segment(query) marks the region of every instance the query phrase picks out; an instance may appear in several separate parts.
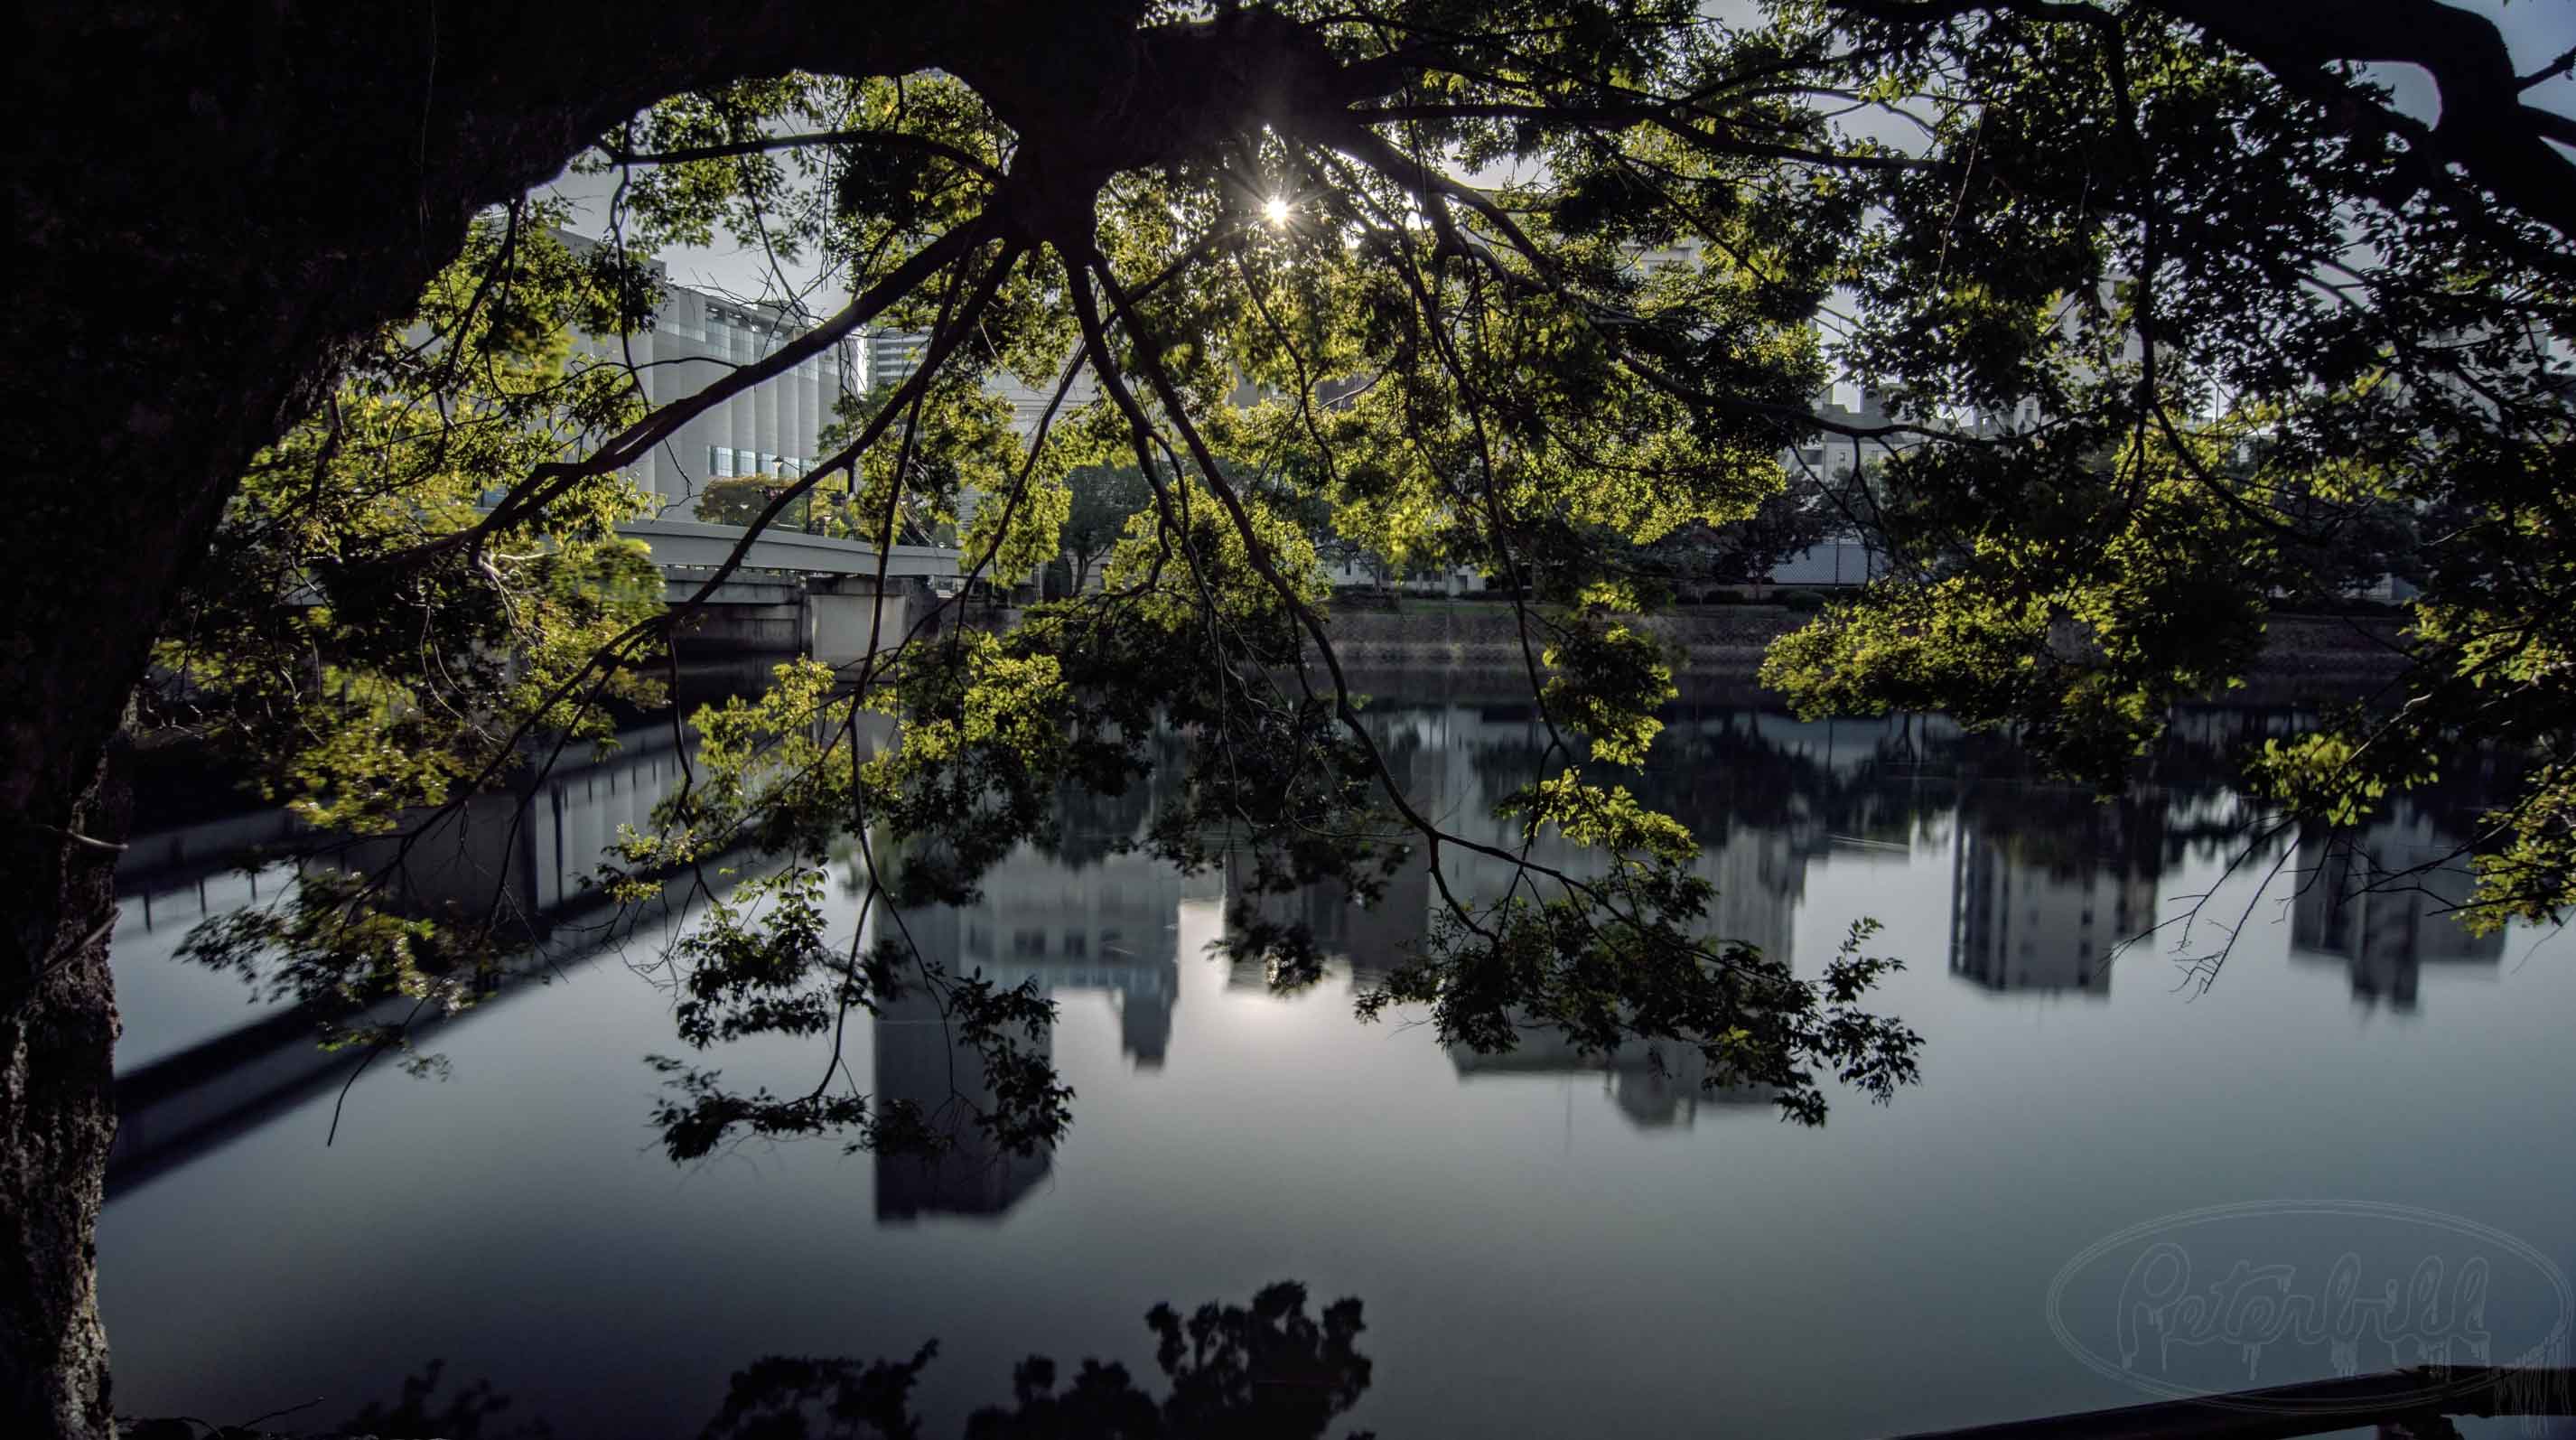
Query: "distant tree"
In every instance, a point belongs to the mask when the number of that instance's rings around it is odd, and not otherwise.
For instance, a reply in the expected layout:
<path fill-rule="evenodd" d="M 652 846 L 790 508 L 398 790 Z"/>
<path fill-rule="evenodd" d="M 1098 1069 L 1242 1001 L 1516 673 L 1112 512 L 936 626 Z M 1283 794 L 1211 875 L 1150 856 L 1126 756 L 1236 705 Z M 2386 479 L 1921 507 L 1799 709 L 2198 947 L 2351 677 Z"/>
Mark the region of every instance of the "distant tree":
<path fill-rule="evenodd" d="M 1766 581 L 1777 566 L 1819 544 L 1849 524 L 1818 495 L 1817 487 L 1794 476 L 1781 492 L 1764 500 L 1752 515 L 1724 527 L 1695 522 L 1641 551 L 1640 568 L 1680 590 L 1716 585 L 1758 584 Z"/>
<path fill-rule="evenodd" d="M 710 479 L 701 485 L 692 510 L 697 519 L 710 523 L 747 526 L 761 520 L 773 501 L 796 489 L 774 521 L 788 528 L 803 528 L 807 520 L 808 496 L 793 480 L 764 475 Z"/>
<path fill-rule="evenodd" d="M 1125 535 L 1129 520 L 1153 505 L 1154 489 L 1134 465 L 1090 465 L 1075 468 L 1066 477 L 1072 500 L 1062 533 L 1064 551 L 1071 557 L 1073 592 L 1078 595 L 1086 588 L 1092 565 Z"/>
<path fill-rule="evenodd" d="M 997 1075 L 994 1135 L 1034 1144 L 1065 1116 L 1042 1046 L 1045 1002 L 927 973 L 898 947 L 850 960 L 812 901 L 835 844 L 900 836 L 899 869 L 860 846 L 870 905 L 937 903 L 1048 827 L 1059 784 L 1114 791 L 1150 765 L 1158 726 L 1190 741 L 1152 852 L 1277 889 L 1330 879 L 1363 894 L 1409 853 L 1481 850 L 1520 881 L 1500 896 L 1441 892 L 1436 929 L 1401 980 L 1448 1041 L 1499 1046 L 1540 1025 L 1581 1046 L 1664 1040 L 1815 1121 L 1839 1084 L 1883 1099 L 1913 1077 L 1914 1034 L 1863 1004 L 1885 962 L 1847 956 L 1817 974 L 1713 939 L 1693 835 L 1619 779 L 1647 756 L 1674 670 L 1637 625 L 1636 552 L 1687 527 L 1743 524 L 1782 488 L 1778 456 L 1822 433 L 1910 445 L 1874 475 L 1891 575 L 1776 648 L 1769 674 L 1810 710 L 1945 707 L 1975 726 L 2017 724 L 2064 769 L 2112 785 L 2178 697 L 2226 684 L 2254 655 L 2271 595 L 2298 588 L 2309 500 L 2451 515 L 2406 643 L 2416 668 L 2385 704 L 2271 743 L 2253 782 L 2288 810 L 2351 820 L 2475 737 L 2546 757 L 2481 836 L 2479 921 L 2554 914 L 2576 896 L 2576 572 L 2566 347 L 2576 330 L 2576 121 L 2525 99 L 2571 59 L 2517 69 L 2494 24 L 2432 0 L 1787 0 L 1722 18 L 1687 0 L 1160 4 L 985 0 L 870 10 L 795 0 L 736 10 L 443 3 L 422 22 L 363 6 L 142 4 L 38 7 L 15 33 L 17 296 L 0 322 L 19 357 L 20 474 L 0 557 L 0 872 L 12 880 L 0 962 L 0 1432 L 106 1434 L 110 1409 L 90 1253 L 112 1116 L 112 863 L 124 822 L 101 763 L 153 658 L 189 671 L 197 726 L 251 748 L 273 790 L 339 822 L 406 828 L 599 727 L 681 619 L 613 528 L 639 502 L 619 475 L 683 426 L 874 324 L 925 333 L 919 372 L 862 414 L 805 486 L 847 467 L 863 540 L 953 528 L 973 580 L 1026 577 L 1060 548 L 1075 466 L 1133 464 L 1154 486 L 1150 518 L 1108 552 L 1109 594 L 1038 608 L 1008 634 L 925 625 L 837 674 L 793 666 L 770 696 L 699 715 L 707 763 L 603 877 L 625 897 L 744 846 L 777 866 L 726 895 L 680 954 L 692 1048 L 763 1031 L 827 1036 L 894 985 L 937 984 Z M 1402 794 L 1335 651 L 1311 527 L 1217 461 L 1235 456 L 1329 506 L 1332 531 L 1395 566 L 1476 567 L 1513 596 L 1548 768 L 1503 805 L 1598 859 L 1562 870 L 1452 832 Z M 643 325 L 654 281 L 630 256 L 728 234 L 824 261 L 852 301 L 812 331 L 684 396 L 604 358 L 553 358 L 563 331 Z M 366 877 L 303 887 L 254 961 L 270 983 L 463 1001 L 486 940 L 398 913 Z M 679 1154 L 747 1133 L 873 1132 L 874 1113 L 818 1058 L 813 1090 L 742 1093 L 680 1061 L 661 1117 Z M 543 243 L 524 193 L 570 163 L 617 177 L 619 233 L 595 265 Z M 988 383 L 1006 375 L 1056 395 L 1082 371 L 1098 389 L 1020 436 Z M 1911 418 L 1857 425 L 1810 409 L 1839 368 Z M 2417 64 L 2440 90 L 2437 120 L 2410 117 L 2365 67 Z M 2004 435 L 1953 422 L 2035 405 L 2044 422 Z M 871 706 L 898 712 L 900 745 L 857 749 Z M 1841 117 L 1857 105 L 1902 137 L 1871 139 Z"/>

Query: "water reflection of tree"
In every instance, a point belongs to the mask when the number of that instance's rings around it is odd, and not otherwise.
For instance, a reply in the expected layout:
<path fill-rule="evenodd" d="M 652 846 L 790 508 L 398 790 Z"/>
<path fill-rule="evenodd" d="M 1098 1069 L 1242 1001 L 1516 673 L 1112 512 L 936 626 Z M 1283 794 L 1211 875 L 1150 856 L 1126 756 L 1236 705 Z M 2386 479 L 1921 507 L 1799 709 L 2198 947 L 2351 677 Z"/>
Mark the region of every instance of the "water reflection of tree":
<path fill-rule="evenodd" d="M 443 1396 L 438 1393 L 444 1379 L 445 1361 L 435 1359 L 402 1381 L 397 1397 L 389 1402 L 370 1402 L 338 1429 L 345 1436 L 369 1435 L 390 1437 L 437 1436 L 444 1440 L 537 1440 L 555 1433 L 547 1420 L 512 1417 L 512 1398 L 495 1393 L 487 1380 L 476 1379 Z"/>
<path fill-rule="evenodd" d="M 2162 831 L 2161 811 L 2230 795 L 2237 776 L 2221 738 L 2178 730 L 2141 762 L 2141 784 L 2120 807 L 2097 807 L 2093 791 L 2066 786 L 2003 732 L 1964 732 L 1940 717 L 1901 715 L 1872 720 L 1798 722 L 1774 711 L 1721 710 L 1672 715 L 1642 774 L 1618 777 L 1646 802 L 1680 819 L 1711 846 L 1740 829 L 1786 833 L 1802 838 L 1837 837 L 1906 842 L 1955 811 L 2011 831 L 2028 792 L 2045 792 L 2026 834 L 2016 839 L 2031 862 L 2088 867 L 2103 847 L 2138 853 L 2136 863 L 2152 873 L 2159 863 L 2142 841 Z M 1542 747 L 1536 736 L 1525 743 L 1481 746 L 1470 763 L 1498 792 L 1536 779 Z M 1831 742 L 1803 748 L 1783 738 L 1792 734 Z M 2211 834 L 2241 835 L 2241 827 L 2216 826 Z M 2118 818 L 2106 822 L 2095 809 L 2109 808 Z"/>
<path fill-rule="evenodd" d="M 1837 836 L 1906 842 L 1925 822 L 1947 806 L 1947 778 L 1924 766 L 1923 716 L 1890 717 L 1865 751 L 1838 765 L 1765 734 L 1754 712 L 1734 712 L 1676 728 L 1670 753 L 1651 762 L 1644 779 L 1648 798 L 1693 823 L 1709 823 L 1719 835 L 1741 828 L 1785 832 L 1805 843 Z M 1874 722 L 1850 722 L 1865 732 Z"/>
<path fill-rule="evenodd" d="M 1346 1297 L 1309 1316 L 1304 1285 L 1279 1281 L 1257 1292 L 1248 1305 L 1205 1303 L 1186 1317 L 1165 1303 L 1154 1306 L 1143 1322 L 1154 1337 L 1163 1393 L 1156 1396 L 1123 1364 L 1086 1358 L 1066 1379 L 1053 1359 L 1034 1355 L 1014 1366 L 1010 1399 L 974 1410 L 961 1429 L 967 1440 L 1315 1440 L 1356 1404 L 1371 1383 L 1373 1364 L 1355 1345 L 1363 1329 L 1361 1301 Z M 736 1371 L 701 1440 L 916 1440 L 925 1433 L 912 1393 L 939 1350 L 932 1340 L 907 1359 L 765 1356 Z M 367 1405 L 338 1432 L 393 1437 L 438 1435 L 447 1440 L 530 1440 L 555 1433 L 545 1420 L 510 1416 L 511 1402 L 479 1380 L 441 1398 L 444 1362 L 434 1361 L 404 1381 L 395 1401 Z"/>
<path fill-rule="evenodd" d="M 1057 787 L 1056 829 L 1051 843 L 1041 846 L 1047 854 L 1077 872 L 1110 856 L 1130 849 L 1165 798 L 1158 783 L 1159 778 L 1183 773 L 1182 747 L 1178 737 L 1160 733 L 1150 743 L 1154 761 L 1143 778 L 1129 781 L 1116 791 L 1097 790 L 1068 782 Z"/>
<path fill-rule="evenodd" d="M 1926 771 L 1920 716 L 1850 723 L 1855 730 L 1880 729 L 1866 752 L 1837 765 L 1785 744 L 1763 723 L 1788 724 L 1787 717 L 1746 710 L 1674 715 L 1652 748 L 1644 771 L 1616 777 L 1646 804 L 1680 819 L 1708 846 L 1719 845 L 1739 830 L 1785 833 L 1797 837 L 1829 834 L 1899 840 L 1909 837 L 1922 821 L 1946 810 L 1952 797 L 1946 777 Z M 1525 740 L 1480 744 L 1468 762 L 1491 794 L 1505 793 L 1540 778 L 1545 737 L 1535 732 Z"/>

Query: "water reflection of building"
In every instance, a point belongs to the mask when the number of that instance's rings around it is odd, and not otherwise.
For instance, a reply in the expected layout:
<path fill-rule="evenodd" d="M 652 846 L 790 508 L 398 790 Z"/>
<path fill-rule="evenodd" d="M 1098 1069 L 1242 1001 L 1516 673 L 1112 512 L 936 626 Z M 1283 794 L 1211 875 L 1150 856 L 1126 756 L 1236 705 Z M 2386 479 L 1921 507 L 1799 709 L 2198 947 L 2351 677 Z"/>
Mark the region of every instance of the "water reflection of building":
<path fill-rule="evenodd" d="M 1304 925 L 1323 954 L 1347 961 L 1355 984 L 1374 984 L 1390 968 L 1410 958 L 1424 939 L 1439 899 L 1431 882 L 1427 848 L 1416 843 L 1386 878 L 1385 889 L 1374 904 L 1361 904 L 1348 887 L 1336 882 L 1312 883 L 1285 894 L 1264 894 L 1250 897 L 1255 910 L 1266 920 Z M 1228 967 L 1228 988 L 1264 989 L 1270 984 L 1267 966 L 1257 958 L 1236 957 Z M 1251 878 L 1241 855 L 1228 854 L 1224 890 L 1232 897 L 1249 893 Z"/>
<path fill-rule="evenodd" d="M 1766 793 L 1785 774 L 1831 783 L 1881 759 L 1906 722 L 1808 722 L 1730 712 L 1677 718 L 1659 741 L 1679 773 L 1606 775 L 1610 783 L 1630 783 L 1648 804 L 1668 807 L 1706 842 L 1690 868 L 1715 889 L 1704 932 L 1784 961 L 1791 959 L 1795 917 L 1812 857 L 1851 840 L 1819 814 L 1789 824 L 1727 804 L 1728 784 L 1697 788 L 1708 763 L 1761 772 L 1731 777 Z M 1497 901 L 1525 878 L 1514 858 L 1523 846 L 1517 822 L 1492 813 L 1497 801 L 1541 775 L 1545 729 L 1530 706 L 1394 708 L 1370 713 L 1371 731 L 1412 804 L 1451 833 L 1503 853 L 1444 846 L 1440 873 L 1450 895 L 1471 904 Z M 1687 1045 L 1627 1046 L 1607 1055 L 1580 1053 L 1554 1028 L 1534 1028 L 1511 1051 L 1484 1055 L 1460 1047 L 1449 1054 L 1460 1075 L 1598 1073 L 1610 1101 L 1639 1128 L 1688 1127 L 1704 1105 L 1748 1113 L 1768 1112 L 1768 1089 L 1708 1086 L 1705 1060 Z M 1248 896 L 1249 869 L 1239 856 L 1229 860 L 1228 891 L 1247 900 L 1262 920 L 1303 924 L 1325 956 L 1348 962 L 1353 985 L 1365 987 L 1420 946 L 1447 900 L 1432 877 L 1428 849 L 1418 843 L 1390 875 L 1380 900 L 1364 907 L 1339 883 L 1312 884 L 1287 893 Z M 1607 858 L 1548 833 L 1527 849 L 1531 862 L 1578 876 L 1598 875 Z M 1261 962 L 1238 960 L 1227 975 L 1230 988 L 1263 988 L 1271 979 Z M 1554 882 L 1532 876 L 1542 899 L 1556 895 Z"/>
<path fill-rule="evenodd" d="M 119 863 L 120 924 L 113 957 L 129 1030 L 118 1049 L 117 1102 L 120 1126 L 106 1176 L 113 1195 L 212 1152 L 326 1085 L 346 1081 L 352 1057 L 315 1046 L 315 1019 L 286 1002 L 245 1004 L 262 996 L 229 974 L 174 963 L 181 940 L 197 921 L 289 894 L 300 863 L 388 875 L 384 894 L 415 913 L 495 913 L 518 924 L 535 949 L 529 973 L 549 973 L 672 913 L 660 903 L 622 911 L 587 883 L 621 824 L 641 824 L 687 772 L 666 725 L 622 733 L 618 750 L 589 764 L 565 763 L 527 792 L 480 794 L 412 835 L 339 841 L 309 832 L 279 810 L 210 820 L 137 836 Z M 413 1001 L 395 996 L 357 1018 L 427 1031 L 438 1018 L 413 1016 Z M 511 991 L 505 988 L 446 1024 L 488 1015 Z M 234 872 L 263 852 L 281 857 L 251 875 Z"/>
<path fill-rule="evenodd" d="M 1159 1069 L 1169 1046 L 1178 987 L 1177 918 L 1181 902 L 1200 888 L 1163 863 L 1135 854 L 1112 854 L 1079 866 L 1023 848 L 984 876 L 979 903 L 906 914 L 905 927 L 923 959 L 955 977 L 981 976 L 1004 988 L 1033 983 L 1041 993 L 1098 992 L 1118 1011 L 1122 1050 L 1139 1069 Z M 938 1157 L 880 1154 L 876 1161 L 877 1209 L 880 1219 L 907 1219 L 934 1213 L 997 1216 L 1009 1210 L 1049 1169 L 1045 1151 L 1019 1155 L 992 1143 L 973 1121 L 995 1098 L 976 1052 L 954 1042 L 934 1000 L 918 990 L 885 1007 L 874 1021 L 876 1102 L 910 1102 L 953 1147 Z"/>
<path fill-rule="evenodd" d="M 995 1101 L 995 1092 L 975 1052 L 956 1043 L 936 998 L 918 988 L 882 1006 L 874 1021 L 874 1102 L 883 1116 L 901 1102 L 917 1106 L 925 1127 L 947 1143 L 937 1154 L 894 1153 L 881 1148 L 875 1158 L 875 1208 L 879 1220 L 910 1220 L 927 1213 L 997 1216 L 1006 1212 L 1048 1172 L 1050 1156 L 1043 1147 L 1025 1152 L 996 1144 L 975 1122 Z M 1037 1049 L 1051 1055 L 1051 1031 Z"/>
<path fill-rule="evenodd" d="M 1543 899 L 1555 897 L 1554 883 L 1525 874 L 1514 858 L 1523 850 L 1518 822 L 1492 813 L 1504 796 L 1539 777 L 1545 731 L 1530 706 L 1452 707 L 1371 711 L 1370 730 L 1411 803 L 1454 835 L 1504 854 L 1447 845 L 1440 856 L 1448 893 L 1469 904 L 1493 902 L 1534 880 Z M 1691 869 L 1715 888 L 1705 932 L 1787 961 L 1809 858 L 1830 842 L 1820 829 L 1727 823 L 1727 818 L 1693 814 L 1677 806 L 1706 842 Z M 1432 879 L 1428 848 L 1415 840 L 1375 904 L 1363 906 L 1339 883 L 1312 884 L 1292 892 L 1248 897 L 1263 920 L 1303 924 L 1326 955 L 1348 961 L 1355 982 L 1365 985 L 1418 949 L 1447 900 Z M 1578 876 L 1595 876 L 1607 869 L 1604 853 L 1569 845 L 1551 830 L 1527 850 L 1530 863 Z M 1737 727 L 1739 716 L 1677 720 L 1658 745 L 1677 746 L 1702 729 Z M 1259 964 L 1238 964 L 1228 979 L 1233 985 L 1260 986 L 1267 978 Z M 1245 897 L 1250 874 L 1239 859 L 1228 862 L 1228 893 Z M 1821 728 L 1783 721 L 1791 730 L 1819 730 L 1791 738 L 1821 744 Z M 1869 724 L 1844 722 L 1855 744 Z M 1647 793 L 1650 805 L 1683 800 Z"/>
<path fill-rule="evenodd" d="M 1641 1129 L 1691 1128 L 1704 1104 L 1718 1113 L 1765 1113 L 1774 1098 L 1767 1086 L 1710 1086 L 1707 1063 L 1696 1048 L 1675 1044 L 1623 1046 L 1607 1055 L 1581 1052 L 1554 1029 L 1526 1030 L 1514 1050 L 1485 1055 L 1463 1047 L 1452 1047 L 1449 1058 L 1461 1078 L 1519 1074 L 1601 1074 L 1606 1096 L 1630 1123 Z"/>
<path fill-rule="evenodd" d="M 2292 908 L 2292 959 L 2344 964 L 2354 997 L 2404 1010 L 2415 1008 L 2422 964 L 2497 965 L 2504 950 L 2502 931 L 2473 936 L 2454 914 L 2470 898 L 2476 881 L 2459 854 L 2459 840 L 2439 826 L 2425 807 L 2401 798 L 2369 826 L 2356 830 L 2303 830 L 2298 843 L 2296 888 Z"/>
<path fill-rule="evenodd" d="M 2007 804 L 1963 806 L 1954 825 L 1950 971 L 1994 991 L 2031 990 L 2108 994 L 2114 952 L 2122 942 L 2142 934 L 2156 922 L 2159 808 L 2126 799 L 2102 804 L 2086 794 L 2016 786 Z"/>

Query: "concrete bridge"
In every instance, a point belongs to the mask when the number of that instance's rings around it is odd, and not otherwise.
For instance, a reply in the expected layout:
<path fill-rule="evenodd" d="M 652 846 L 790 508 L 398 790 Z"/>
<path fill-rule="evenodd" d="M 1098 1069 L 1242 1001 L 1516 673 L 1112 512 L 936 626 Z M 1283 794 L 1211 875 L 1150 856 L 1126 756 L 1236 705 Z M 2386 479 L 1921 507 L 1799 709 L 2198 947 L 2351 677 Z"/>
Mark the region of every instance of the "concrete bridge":
<path fill-rule="evenodd" d="M 838 577 L 875 577 L 880 564 L 878 548 L 865 542 L 772 527 L 757 538 L 743 561 L 743 571 L 777 571 Z M 620 525 L 620 534 L 648 542 L 656 560 L 666 569 L 713 570 L 726 560 L 744 535 L 741 527 L 667 518 L 639 518 Z M 957 576 L 959 551 L 954 548 L 897 544 L 883 558 L 888 579 L 928 579 Z"/>
<path fill-rule="evenodd" d="M 739 566 L 677 634 L 708 648 L 802 653 L 833 665 L 849 664 L 865 654 L 873 630 L 881 647 L 891 647 L 923 613 L 935 595 L 961 584 L 958 549 L 896 544 L 883 554 L 871 543 L 772 527 L 755 539 Z M 742 541 L 741 527 L 665 518 L 627 521 L 619 533 L 648 543 L 666 578 L 666 600 L 674 605 L 692 599 Z"/>

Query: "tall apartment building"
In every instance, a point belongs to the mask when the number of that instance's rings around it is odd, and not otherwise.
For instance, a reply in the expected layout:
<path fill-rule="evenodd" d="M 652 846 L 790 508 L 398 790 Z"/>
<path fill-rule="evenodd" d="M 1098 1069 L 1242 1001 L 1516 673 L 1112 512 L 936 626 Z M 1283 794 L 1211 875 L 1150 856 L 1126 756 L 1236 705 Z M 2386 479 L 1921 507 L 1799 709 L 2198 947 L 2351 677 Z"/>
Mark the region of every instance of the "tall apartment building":
<path fill-rule="evenodd" d="M 716 404 L 688 421 L 629 472 L 673 518 L 686 518 L 707 481 L 759 474 L 799 476 L 829 453 L 821 435 L 835 420 L 840 397 L 864 392 L 865 361 L 857 342 L 843 342 L 795 365 L 790 371 Z M 694 394 L 740 366 L 765 358 L 812 327 L 816 317 L 790 306 L 741 301 L 666 281 L 652 326 L 628 336 L 589 336 L 582 344 L 590 353 L 631 363 L 648 401 L 657 405 Z M 557 237 L 579 252 L 598 242 L 560 231 Z M 650 264 L 657 277 L 667 274 L 660 261 Z"/>
<path fill-rule="evenodd" d="M 922 332 L 869 331 L 862 342 L 866 389 L 873 390 L 900 385 L 917 373 L 926 354 L 930 337 Z M 1006 374 L 989 380 L 986 389 L 1006 399 L 1012 406 L 1014 427 L 1024 440 L 1033 434 L 1055 392 L 1053 382 L 1038 388 Z M 1097 381 L 1087 368 L 1076 380 L 1057 409 L 1058 418 L 1098 397 Z"/>
<path fill-rule="evenodd" d="M 922 332 L 868 331 L 862 342 L 866 389 L 899 386 L 917 373 L 926 355 L 930 336 Z"/>
<path fill-rule="evenodd" d="M 630 472 L 674 518 L 687 518 L 708 481 L 756 475 L 799 477 L 832 453 L 822 434 L 837 421 L 839 401 L 903 383 L 917 372 L 927 352 L 927 334 L 878 329 L 844 341 L 688 421 Z M 696 393 L 734 368 L 765 358 L 812 328 L 820 318 L 797 307 L 741 300 L 670 282 L 661 261 L 649 266 L 664 283 L 663 298 L 650 327 L 628 336 L 593 336 L 581 343 L 590 354 L 633 364 L 648 400 L 657 405 Z M 1011 403 L 1019 432 L 1030 435 L 1052 394 L 1003 377 L 988 387 Z M 1097 391 L 1087 373 L 1068 395 L 1063 410 L 1088 402 Z M 559 230 L 558 239 L 578 252 L 599 242 Z"/>

